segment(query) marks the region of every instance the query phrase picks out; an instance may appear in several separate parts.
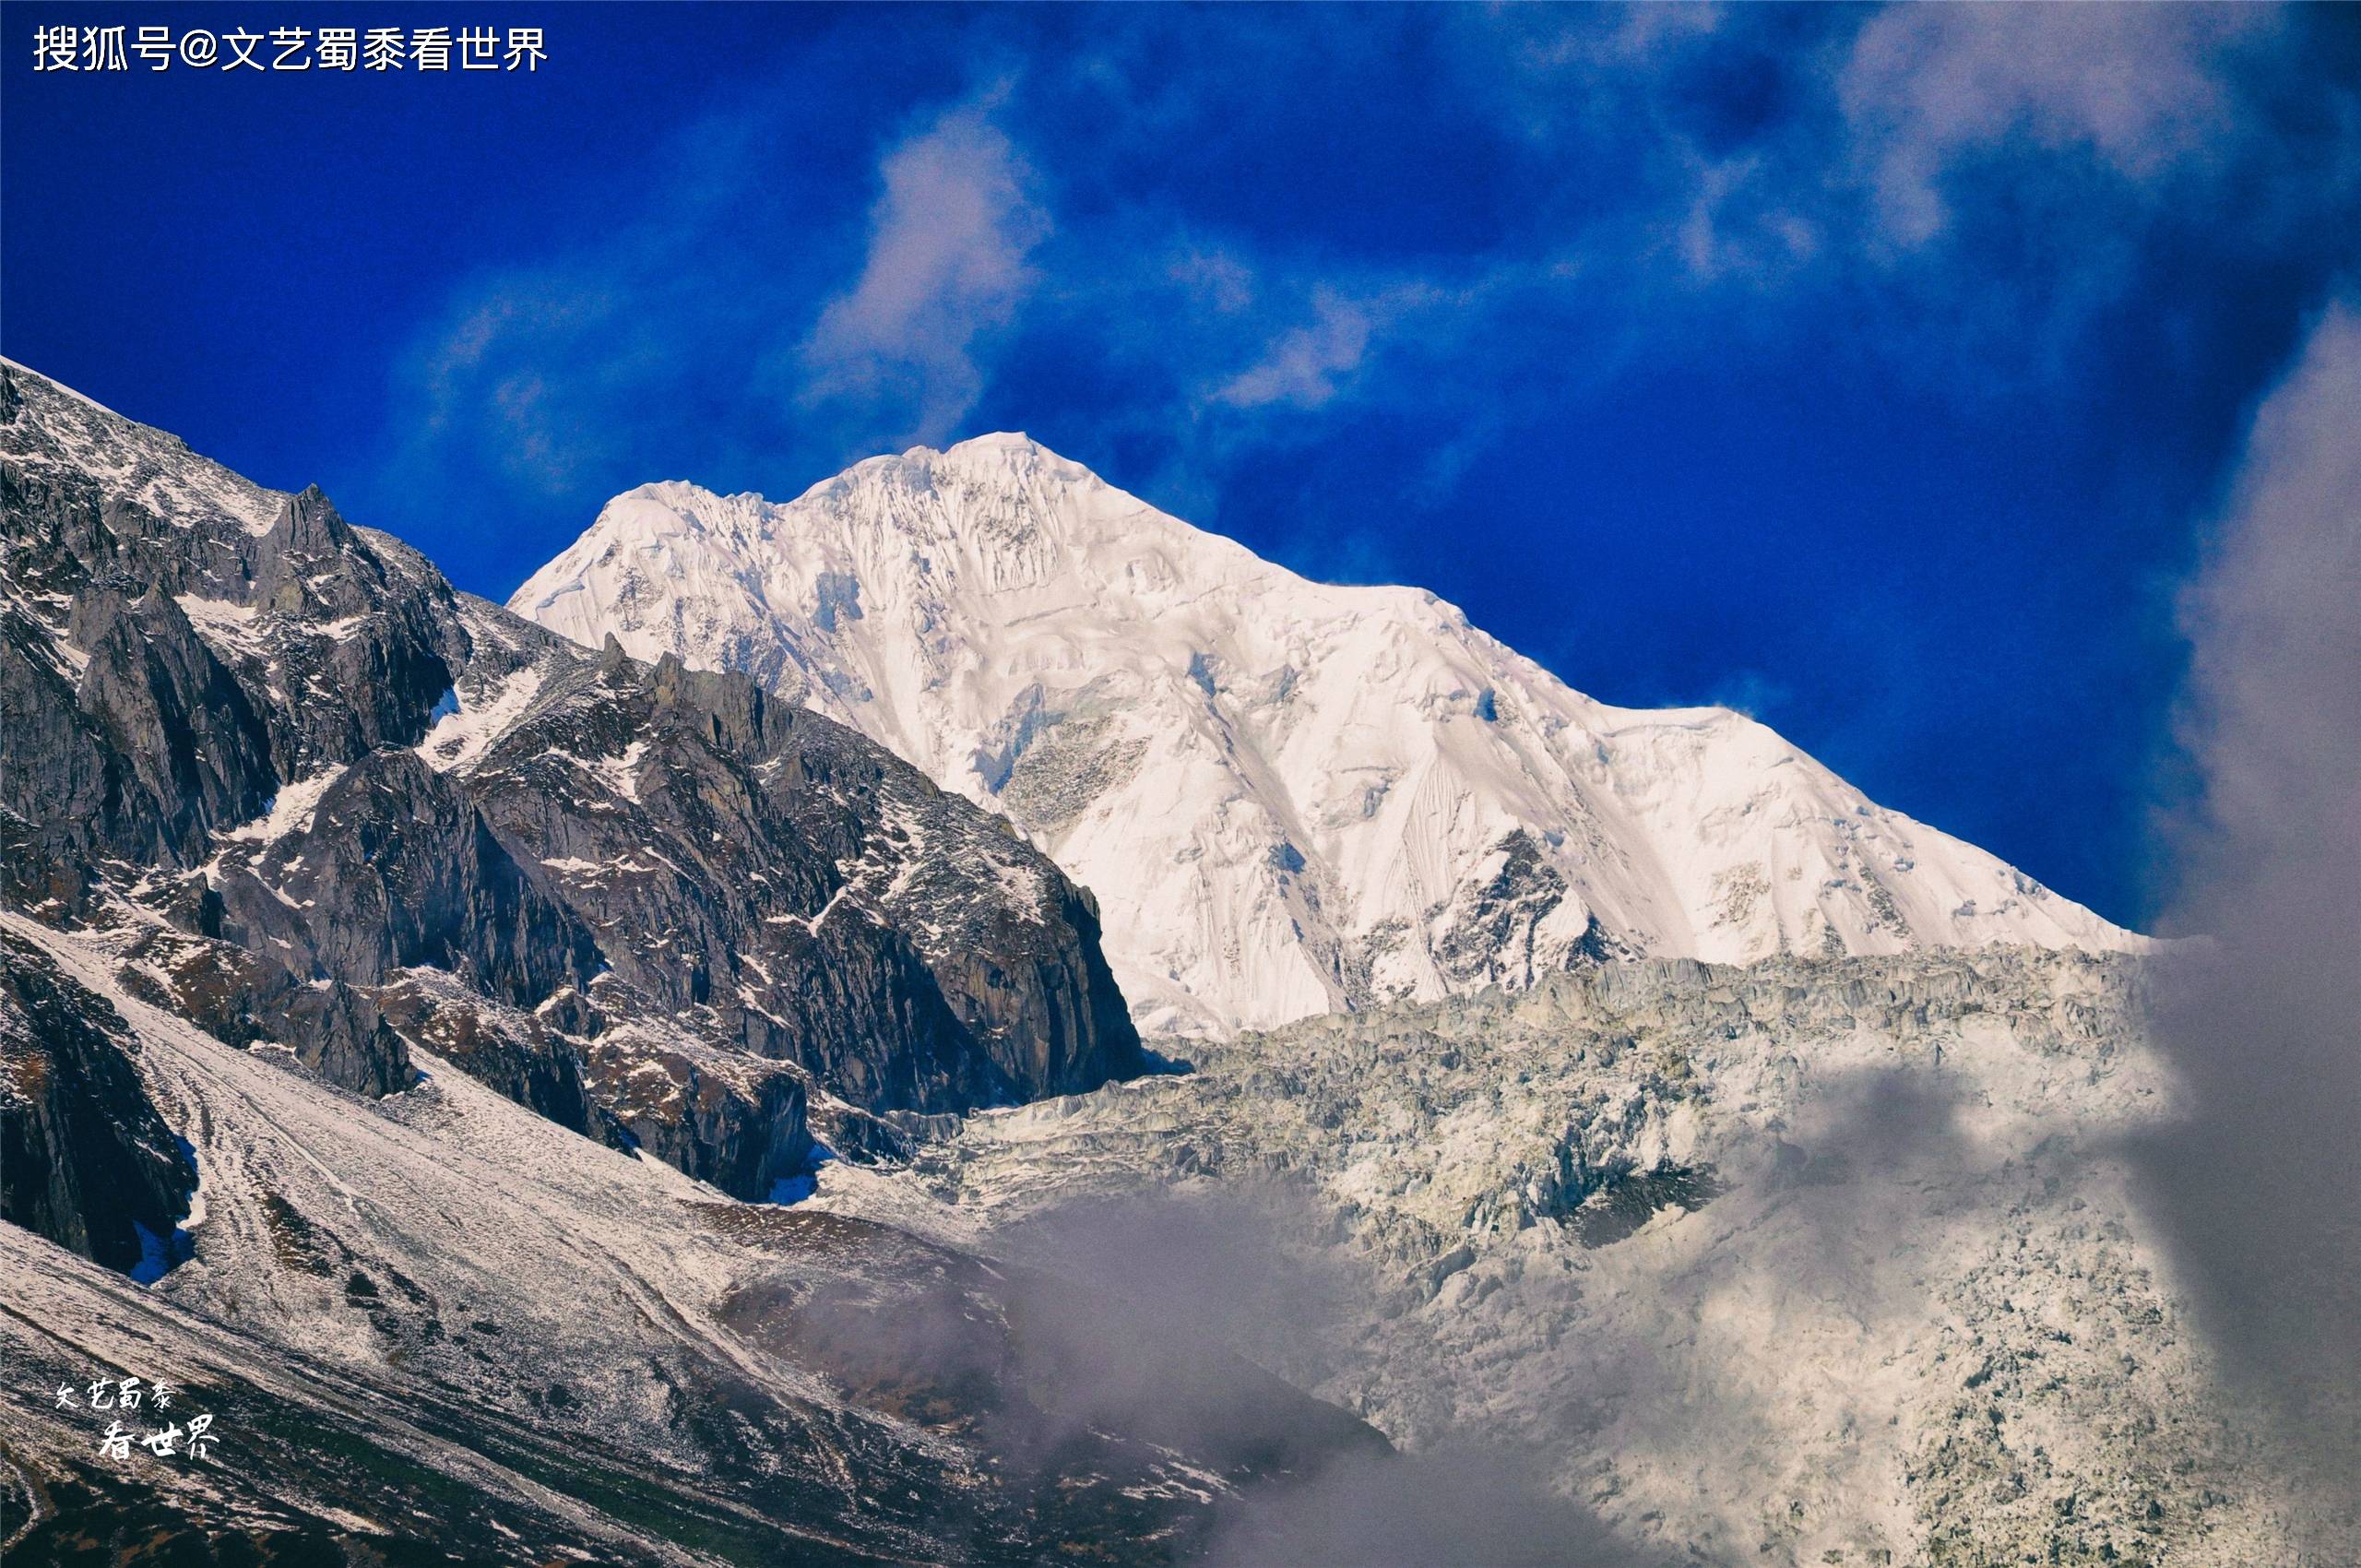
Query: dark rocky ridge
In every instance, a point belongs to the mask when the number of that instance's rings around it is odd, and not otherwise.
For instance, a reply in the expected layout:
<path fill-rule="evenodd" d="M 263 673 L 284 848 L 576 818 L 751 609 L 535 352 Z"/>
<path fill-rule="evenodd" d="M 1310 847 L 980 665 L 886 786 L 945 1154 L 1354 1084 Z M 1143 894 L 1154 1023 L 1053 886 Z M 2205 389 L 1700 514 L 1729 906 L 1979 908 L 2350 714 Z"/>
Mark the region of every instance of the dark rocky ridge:
<path fill-rule="evenodd" d="M 44 955 L 12 933 L 0 929 L 0 1218 L 51 1238 L 112 1268 L 131 1270 L 149 1248 L 172 1236 L 196 1186 L 195 1171 L 148 1098 L 126 1051 L 137 1049 L 125 1025 L 111 1007 L 65 979 Z"/>
<path fill-rule="evenodd" d="M 582 650 L 452 588 L 416 551 L 344 520 L 320 492 L 270 493 L 15 365 L 0 370 L 0 901 L 45 922 L 108 935 L 127 988 L 234 1044 L 277 1043 L 338 1086 L 380 1095 L 409 1084 L 416 1038 L 570 1129 L 665 1159 L 743 1198 L 808 1167 L 813 1111 L 843 1154 L 893 1152 L 920 1117 L 1083 1089 L 1143 1069 L 1138 1041 L 1101 955 L 1091 899 L 992 820 L 850 731 L 766 696 L 746 680 Z"/>

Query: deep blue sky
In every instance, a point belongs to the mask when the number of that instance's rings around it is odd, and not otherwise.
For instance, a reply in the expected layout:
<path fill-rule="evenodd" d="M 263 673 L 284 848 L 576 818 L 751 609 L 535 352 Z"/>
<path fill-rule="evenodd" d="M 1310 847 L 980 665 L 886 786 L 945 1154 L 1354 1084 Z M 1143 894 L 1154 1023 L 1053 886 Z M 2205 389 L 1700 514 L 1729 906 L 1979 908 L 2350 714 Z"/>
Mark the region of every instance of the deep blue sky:
<path fill-rule="evenodd" d="M 789 495 L 868 453 L 1017 427 L 1153 501 L 1316 577 L 1420 583 L 1595 696 L 1631 704 L 1727 700 L 1774 725 L 1881 800 L 1983 844 L 2118 920 L 2155 908 L 2150 833 L 2182 661 L 2174 598 L 2230 480 L 2246 421 L 2361 259 L 2361 7 L 1613 10 L 497 6 L 323 8 L 7 7 L 0 148 L 0 348 L 273 486 L 321 482 L 351 517 L 420 543 L 464 587 L 502 598 L 619 491 L 658 477 Z M 542 25 L 552 59 L 537 75 L 35 74 L 33 30 L 65 19 L 89 26 Z"/>

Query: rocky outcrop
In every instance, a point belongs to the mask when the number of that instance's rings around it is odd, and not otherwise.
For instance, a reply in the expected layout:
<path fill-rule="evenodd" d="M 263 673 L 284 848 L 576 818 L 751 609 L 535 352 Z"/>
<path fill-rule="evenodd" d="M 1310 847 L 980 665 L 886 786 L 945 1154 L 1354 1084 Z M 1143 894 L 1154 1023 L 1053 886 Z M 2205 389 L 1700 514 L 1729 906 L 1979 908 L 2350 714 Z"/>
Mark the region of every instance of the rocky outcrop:
<path fill-rule="evenodd" d="M 609 650 L 594 658 L 484 603 L 469 607 L 486 641 L 531 650 L 532 708 L 460 771 L 496 837 L 533 867 L 596 939 L 605 968 L 586 985 L 593 1004 L 616 1015 L 651 1008 L 743 1051 L 796 1063 L 836 1095 L 865 1110 L 936 1113 L 1070 1091 L 1138 1073 L 1145 1061 L 1097 944 L 1088 898 L 981 813 L 935 790 L 911 769 L 840 726 L 770 697 L 744 677 L 694 672 L 668 659 L 649 668 Z"/>
<path fill-rule="evenodd" d="M 129 993 L 193 1022 L 224 1043 L 243 1047 L 266 1043 L 285 1048 L 303 1065 L 340 1087 L 373 1096 L 397 1092 L 413 1082 L 407 1040 L 387 1022 L 371 995 L 339 979 L 303 975 L 243 947 L 200 932 L 215 928 L 215 902 L 194 877 L 181 904 L 193 909 L 194 932 L 161 924 L 136 927 L 122 943 L 119 977 Z"/>
<path fill-rule="evenodd" d="M 500 1093 L 571 1131 L 608 1142 L 599 1103 L 587 1083 L 580 1049 L 538 1015 L 502 1005 L 465 988 L 445 972 L 425 969 L 405 972 L 369 994 L 390 1031 L 439 1055 Z"/>
<path fill-rule="evenodd" d="M 277 787 L 267 728 L 243 690 L 201 639 L 173 599 L 125 576 L 113 576 L 87 583 L 67 606 L 66 636 L 86 659 L 75 695 L 77 707 L 101 741 L 112 777 L 95 813 L 106 848 L 141 862 L 184 866 L 202 859 L 212 834 L 258 814 Z"/>
<path fill-rule="evenodd" d="M 320 491 L 269 493 L 14 365 L 0 368 L 0 894 L 38 919 L 114 932 L 127 987 L 236 1044 L 276 1043 L 338 1086 L 377 1096 L 409 1085 L 409 1041 L 426 1043 L 577 1132 L 658 1156 L 742 1197 L 763 1197 L 813 1158 L 807 1109 L 823 1099 L 842 1152 L 860 1158 L 902 1147 L 907 1119 L 1075 1091 L 1142 1071 L 1140 1044 L 1099 948 L 1096 906 L 1004 826 L 845 728 L 771 697 L 750 681 L 584 649 L 453 588 L 413 550 L 346 521 Z"/>
<path fill-rule="evenodd" d="M 67 978 L 38 948 L 0 929 L 0 1217 L 111 1268 L 128 1272 L 147 1265 L 158 1271 L 175 1259 L 174 1233 L 196 1186 L 196 1171 L 151 1103 L 126 1052 L 137 1047 L 116 1008 Z"/>
<path fill-rule="evenodd" d="M 810 1095 L 804 1075 L 788 1067 L 697 1049 L 682 1040 L 668 1047 L 628 1034 L 592 1044 L 584 1073 L 599 1109 L 603 1138 L 618 1146 L 645 1151 L 727 1192 L 756 1199 L 777 1199 L 781 1184 L 810 1173 L 817 1154 L 809 1117 Z"/>
<path fill-rule="evenodd" d="M 209 832 L 252 817 L 279 783 L 415 738 L 468 655 L 449 587 L 414 552 L 347 525 L 316 490 L 281 498 L 247 487 L 241 517 L 201 507 L 162 515 L 153 504 L 243 482 L 182 450 L 178 463 L 196 478 L 176 484 L 156 476 L 133 493 L 91 448 L 133 446 L 154 434 L 69 401 L 9 366 L 0 372 L 19 386 L 13 418 L 0 423 L 0 515 L 6 517 L 8 636 L 17 667 L 0 670 L 0 689 L 29 725 L 0 780 L 6 804 L 35 823 L 89 823 L 75 846 L 174 866 L 201 861 Z M 61 446 L 55 427 L 75 427 L 77 439 Z M 276 521 L 258 527 L 262 506 L 275 507 Z"/>
<path fill-rule="evenodd" d="M 421 966 L 450 970 L 490 996 L 530 1008 L 565 987 L 587 984 L 599 966 L 593 935 L 496 839 L 460 783 L 431 770 L 410 751 L 370 752 L 320 790 L 306 816 L 279 835 L 225 848 L 210 878 L 221 907 L 219 934 L 255 951 L 274 951 L 292 968 L 373 985 L 396 969 Z"/>

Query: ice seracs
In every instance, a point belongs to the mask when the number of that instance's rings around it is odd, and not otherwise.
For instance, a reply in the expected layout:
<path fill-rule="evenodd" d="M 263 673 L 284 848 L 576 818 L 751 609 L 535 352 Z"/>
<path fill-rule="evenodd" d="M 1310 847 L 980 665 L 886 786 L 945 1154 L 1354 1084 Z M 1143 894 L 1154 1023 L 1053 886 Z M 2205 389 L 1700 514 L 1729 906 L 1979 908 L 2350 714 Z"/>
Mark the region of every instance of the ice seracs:
<path fill-rule="evenodd" d="M 1719 962 L 2007 943 L 2113 951 L 2142 941 L 1963 841 L 1879 806 L 1770 730 L 1724 707 L 1636 710 L 1595 702 L 1472 625 L 1458 609 L 1418 588 L 1317 584 L 1161 512 L 1018 434 L 869 459 L 785 504 L 664 481 L 615 497 L 586 533 L 516 591 L 511 608 L 578 641 L 737 670 L 868 733 L 951 789 L 1007 815 L 1102 902 L 1109 957 L 1144 1028 L 1222 1033 L 1323 1012 L 1532 981 L 1593 956 L 1691 956 Z"/>
<path fill-rule="evenodd" d="M 1235 1042 L 1192 1041 L 1195 1071 L 974 1116 L 897 1173 L 826 1166 L 812 1206 L 907 1227 L 1068 1275 L 1160 1282 L 1146 1309 L 1232 1325 L 1236 1348 L 1299 1385 L 1350 1406 L 1410 1452 L 1515 1455 L 1629 1535 L 1632 1550 L 1513 1560 L 1627 1564 L 2245 1564 L 2361 1562 L 2349 1484 L 2307 1492 L 2284 1422 L 2252 1406 L 2174 1277 L 2169 1234 L 2148 1210 L 2126 1149 L 2169 1121 L 2170 1066 L 2142 1038 L 2144 966 L 2136 960 L 2020 946 L 1716 967 L 1681 960 L 1604 965 L 1504 992 L 1311 1019 Z"/>

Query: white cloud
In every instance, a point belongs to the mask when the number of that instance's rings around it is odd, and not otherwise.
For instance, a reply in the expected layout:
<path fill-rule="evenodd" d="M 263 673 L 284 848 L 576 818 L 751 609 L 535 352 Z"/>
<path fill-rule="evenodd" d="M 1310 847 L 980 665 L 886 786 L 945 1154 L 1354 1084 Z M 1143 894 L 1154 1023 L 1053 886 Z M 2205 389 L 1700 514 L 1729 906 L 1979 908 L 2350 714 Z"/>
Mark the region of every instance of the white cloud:
<path fill-rule="evenodd" d="M 1164 276 L 1188 298 L 1203 302 L 1219 315 L 1231 315 L 1252 307 L 1257 297 L 1257 279 L 1253 268 L 1236 257 L 1219 250 L 1208 250 L 1183 244 L 1168 266 Z"/>
<path fill-rule="evenodd" d="M 2241 873 L 2258 874 L 2282 863 L 2319 878 L 2325 861 L 2342 857 L 2346 895 L 2361 887 L 2361 783 L 2353 764 L 2361 725 L 2361 313 L 2342 304 L 2325 314 L 2293 374 L 2259 410 L 2230 517 L 2183 607 L 2193 643 L 2192 683 L 2196 699 L 2184 738 L 2202 766 L 2212 828 L 2236 840 L 2223 859 Z"/>
<path fill-rule="evenodd" d="M 492 279 L 461 301 L 440 327 L 422 335 L 399 369 L 400 383 L 409 396 L 412 427 L 393 469 L 434 468 L 440 451 L 454 445 L 479 449 L 507 477 L 539 494 L 562 494 L 611 452 L 611 433 L 599 419 L 604 393 L 648 369 L 650 346 L 617 321 L 613 297 L 598 279 L 572 268 L 556 267 Z M 602 352 L 574 374 L 556 374 L 552 350 L 596 338 Z"/>
<path fill-rule="evenodd" d="M 892 406 L 907 421 L 910 440 L 943 440 L 980 397 L 986 378 L 978 352 L 981 339 L 1012 322 L 1038 278 L 1027 259 L 1052 227 L 1029 167 L 991 117 L 990 97 L 948 111 L 891 151 L 880 164 L 884 189 L 872 211 L 872 231 L 863 270 L 849 290 L 828 303 L 802 348 L 806 403 L 843 399 Z"/>
<path fill-rule="evenodd" d="M 1278 404 L 1302 409 L 1318 409 L 1335 398 L 1342 379 L 1358 368 L 1370 344 L 1372 324 L 1369 310 L 1323 289 L 1313 299 L 1313 321 L 1281 333 L 1260 361 L 1225 385 L 1215 395 L 1216 400 L 1241 409 Z"/>
<path fill-rule="evenodd" d="M 1947 225 L 1944 179 L 1962 160 L 2004 144 L 2025 141 L 2053 152 L 2083 151 L 2127 181 L 2150 184 L 2207 156 L 2212 142 L 2231 125 L 2234 100 L 2221 68 L 2225 48 L 2240 34 L 2272 22 L 2261 7 L 2020 5 L 1978 6 L 1899 6 L 1878 12 L 1857 33 L 1837 86 L 1840 107 L 1860 153 L 1885 230 L 1904 244 L 1925 244 Z"/>

